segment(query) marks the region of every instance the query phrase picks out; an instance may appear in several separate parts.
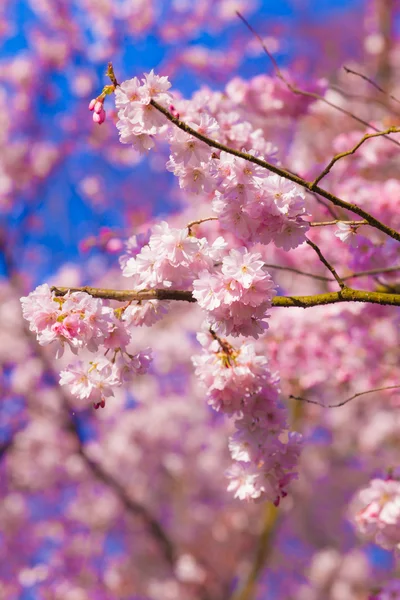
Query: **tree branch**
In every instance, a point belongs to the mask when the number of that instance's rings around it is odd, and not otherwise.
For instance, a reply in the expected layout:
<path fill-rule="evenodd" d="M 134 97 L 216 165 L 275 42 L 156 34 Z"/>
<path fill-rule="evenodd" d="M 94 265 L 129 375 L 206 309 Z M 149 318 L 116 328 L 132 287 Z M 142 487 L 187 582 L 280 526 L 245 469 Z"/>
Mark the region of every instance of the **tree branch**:
<path fill-rule="evenodd" d="M 308 239 L 307 238 L 306 243 L 311 247 L 312 247 L 317 254 L 320 260 L 330 272 L 331 272 L 341 289 L 345 289 L 345 284 L 342 279 L 341 279 L 332 265 L 326 260 L 318 246 L 314 243 Z"/>
<path fill-rule="evenodd" d="M 348 275 L 341 277 L 342 281 L 346 281 L 350 279 L 363 277 L 368 276 L 378 275 L 400 271 L 400 265 L 398 266 L 383 268 L 379 268 L 357 272 L 352 273 Z M 328 282 L 334 281 L 335 279 L 312 273 L 305 272 L 295 268 L 277 265 L 267 263 L 263 263 L 265 267 L 278 270 L 292 272 L 292 273 L 311 278 L 321 281 Z"/>
<path fill-rule="evenodd" d="M 174 548 L 168 536 L 160 524 L 149 512 L 144 505 L 132 499 L 127 493 L 123 486 L 98 463 L 90 458 L 86 452 L 72 415 L 69 415 L 72 430 L 78 442 L 78 449 L 79 453 L 87 465 L 96 477 L 115 492 L 127 511 L 142 519 L 153 538 L 157 541 L 168 564 L 173 568 L 175 563 L 175 555 Z"/>
<path fill-rule="evenodd" d="M 142 519 L 145 524 L 148 528 L 150 533 L 159 544 L 166 561 L 173 567 L 174 565 L 174 548 L 173 544 L 159 522 L 155 519 L 145 507 L 129 497 L 121 484 L 104 470 L 101 466 L 90 459 L 85 452 L 84 446 L 80 438 L 71 414 L 69 408 L 68 398 L 60 387 L 52 365 L 41 346 L 37 344 L 28 328 L 24 326 L 23 330 L 32 347 L 33 352 L 41 361 L 45 369 L 50 375 L 58 392 L 62 404 L 68 416 L 68 425 L 75 433 L 78 443 L 79 452 L 82 457 L 95 475 L 114 490 L 127 510 L 136 516 Z M 3 255 L 7 274 L 11 285 L 20 297 L 22 293 L 20 279 L 8 246 L 6 242 L 6 237 L 3 233 L 0 237 L 0 251 Z M 11 447 L 12 441 L 4 443 L 0 450 L 0 454 L 5 452 Z"/>
<path fill-rule="evenodd" d="M 383 268 L 378 268 L 357 272 L 353 273 L 342 278 L 344 280 L 345 280 L 367 276 L 379 274 L 391 273 L 393 272 L 400 271 L 400 265 L 391 267 Z"/>
<path fill-rule="evenodd" d="M 308 224 L 312 227 L 317 227 L 334 225 L 340 223 L 338 222 L 344 223 L 350 226 L 359 226 L 369 224 L 364 220 L 360 221 L 356 221 L 352 220 L 348 221 L 339 219 L 336 219 L 331 221 L 317 222 L 311 222 Z"/>
<path fill-rule="evenodd" d="M 344 201 L 333 194 L 314 184 L 309 182 L 285 169 L 267 162 L 248 153 L 236 150 L 209 138 L 200 133 L 173 115 L 165 108 L 152 99 L 150 103 L 166 117 L 166 118 L 180 129 L 202 141 L 209 146 L 228 153 L 232 155 L 258 165 L 284 178 L 289 180 L 310 191 L 315 192 L 328 200 L 335 205 L 359 215 L 372 226 L 378 229 L 394 239 L 400 242 L 400 233 L 384 224 L 357 205 Z"/>
<path fill-rule="evenodd" d="M 298 397 L 290 394 L 289 398 L 292 399 L 320 406 L 324 408 L 334 408 L 343 406 L 358 397 L 375 392 L 400 388 L 400 384 L 396 385 L 388 386 L 371 389 L 361 392 L 359 392 L 350 397 L 345 400 L 335 404 L 326 405 L 317 401 L 307 399 L 302 397 Z"/>
<path fill-rule="evenodd" d="M 337 292 L 331 292 L 307 296 L 277 296 L 272 299 L 272 306 L 279 307 L 299 307 L 306 308 L 323 305 L 346 302 L 358 302 L 396 306 L 400 306 L 400 294 L 395 294 L 357 290 L 345 287 Z M 73 288 L 54 286 L 50 289 L 59 297 L 64 296 L 68 291 L 75 292 L 85 292 L 93 297 L 113 300 L 121 302 L 128 301 L 137 301 L 154 299 L 165 300 L 174 300 L 192 302 L 197 302 L 190 291 L 157 289 L 139 291 L 127 290 L 119 290 L 89 287 L 77 287 Z"/>
<path fill-rule="evenodd" d="M 385 130 L 377 133 L 365 134 L 357 144 L 351 149 L 347 151 L 335 155 L 324 169 L 313 182 L 312 185 L 313 186 L 317 185 L 330 171 L 336 162 L 345 157 L 354 154 L 361 145 L 366 141 L 371 138 L 383 136 L 389 133 L 400 133 L 400 128 L 392 126 Z"/>
<path fill-rule="evenodd" d="M 400 104 L 400 100 L 377 84 L 376 82 L 364 74 L 361 73 L 355 70 L 351 69 L 346 66 L 343 66 L 343 68 L 348 74 L 352 74 L 359 77 L 367 82 L 383 94 L 391 99 L 395 102 L 399 104 Z"/>
<path fill-rule="evenodd" d="M 277 270 L 290 272 L 295 274 L 325 282 L 330 282 L 335 280 L 333 278 L 327 277 L 321 275 L 305 272 L 298 269 L 292 267 L 288 267 L 266 263 L 263 265 L 268 268 Z"/>
<path fill-rule="evenodd" d="M 287 87 L 294 94 L 312 98 L 316 100 L 319 100 L 349 117 L 355 120 L 359 123 L 377 132 L 380 131 L 375 126 L 367 122 L 345 109 L 328 100 L 323 96 L 317 93 L 299 89 L 288 81 L 283 74 L 276 60 L 266 46 L 262 38 L 242 15 L 238 10 L 236 13 L 250 31 L 259 41 L 264 51 L 272 63 L 277 76 Z M 384 137 L 393 143 L 400 146 L 400 143 L 384 134 Z"/>

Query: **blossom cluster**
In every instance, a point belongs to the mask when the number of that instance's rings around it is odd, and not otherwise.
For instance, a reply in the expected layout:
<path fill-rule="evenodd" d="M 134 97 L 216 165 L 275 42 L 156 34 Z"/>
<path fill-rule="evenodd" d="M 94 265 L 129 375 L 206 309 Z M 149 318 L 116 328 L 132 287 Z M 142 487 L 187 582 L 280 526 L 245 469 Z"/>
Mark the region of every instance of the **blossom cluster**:
<path fill-rule="evenodd" d="M 171 85 L 167 77 L 158 77 L 152 70 L 141 82 L 136 77 L 121 84 L 115 91 L 115 100 L 119 118 L 117 125 L 122 143 L 131 143 L 139 152 L 147 151 L 154 146 L 154 135 L 165 131 L 165 119 L 151 103 L 151 100 L 155 100 L 161 104 L 168 106 L 171 102 L 172 98 L 168 91 Z"/>
<path fill-rule="evenodd" d="M 37 335 L 38 342 L 42 345 L 52 344 L 55 349 L 56 359 L 63 355 L 66 345 L 75 354 L 85 349 L 96 355 L 94 360 L 84 362 L 80 361 L 70 365 L 61 372 L 60 385 L 70 385 L 72 394 L 82 400 L 91 400 L 96 408 L 105 407 L 105 398 L 113 395 L 113 389 L 135 374 L 146 373 L 151 360 L 150 349 L 134 354 L 130 353 L 128 347 L 131 341 L 131 334 L 126 322 L 117 316 L 121 313 L 106 305 L 103 300 L 96 299 L 84 292 L 69 292 L 62 298 L 56 297 L 47 284 L 43 284 L 26 297 L 21 298 L 23 316 L 29 323 L 29 329 Z M 105 357 L 111 351 L 111 359 Z M 104 356 L 97 356 L 102 350 Z"/>
<path fill-rule="evenodd" d="M 179 186 L 186 191 L 197 194 L 201 192 L 209 193 L 213 199 L 212 207 L 224 229 L 233 233 L 244 243 L 249 244 L 274 242 L 277 247 L 290 250 L 303 243 L 309 227 L 306 217 L 305 195 L 299 186 L 276 175 L 268 173 L 265 169 L 242 158 L 235 157 L 224 151 L 216 151 L 203 140 L 175 126 L 170 126 L 164 115 L 150 102 L 154 100 L 167 107 L 173 116 L 178 116 L 178 110 L 172 103 L 172 97 L 167 91 L 170 86 L 167 77 L 156 76 L 152 70 L 141 82 L 136 78 L 123 82 L 115 92 L 118 115 L 117 125 L 122 143 L 130 143 L 138 150 L 147 151 L 154 147 L 156 135 L 169 142 L 171 153 L 166 167 L 179 178 Z M 258 158 L 267 158 L 275 162 L 276 147 L 263 139 L 262 131 L 243 121 L 239 125 L 236 113 L 213 115 L 204 99 L 197 98 L 188 103 L 180 102 L 186 124 L 202 136 L 231 146 Z"/>
<path fill-rule="evenodd" d="M 123 275 L 131 278 L 134 290 L 155 289 L 168 289 L 193 290 L 193 297 L 197 300 L 200 307 L 206 311 L 208 325 L 213 327 L 216 332 L 224 334 L 252 336 L 256 338 L 268 327 L 267 320 L 272 298 L 275 293 L 275 286 L 262 261 L 260 253 L 251 253 L 245 248 L 233 249 L 227 254 L 227 244 L 222 237 L 217 238 L 212 245 L 204 238 L 198 238 L 190 234 L 188 228 L 179 229 L 171 228 L 165 221 L 155 226 L 146 244 L 144 239 L 139 253 L 130 248 L 131 255 L 122 260 Z M 151 325 L 164 315 L 167 309 L 167 302 L 155 300 L 148 307 L 146 303 L 132 304 L 126 309 L 124 318 L 137 325 Z"/>
<path fill-rule="evenodd" d="M 356 525 L 363 536 L 374 541 L 382 547 L 390 550 L 396 548 L 400 551 L 400 481 L 395 479 L 379 479 L 377 478 L 370 481 L 369 485 L 359 491 L 353 502 L 354 520 Z"/>
<path fill-rule="evenodd" d="M 208 403 L 216 410 L 233 417 L 236 430 L 229 442 L 229 447 L 234 463 L 227 473 L 230 482 L 227 490 L 234 492 L 235 497 L 242 499 L 267 499 L 277 505 L 287 493 L 287 488 L 291 481 L 297 477 L 296 468 L 301 447 L 301 435 L 288 429 L 287 410 L 279 403 L 279 379 L 277 374 L 269 372 L 267 358 L 256 353 L 253 343 L 246 343 L 236 350 L 226 341 L 213 334 L 200 333 L 197 337 L 203 347 L 203 354 L 193 357 L 196 373 L 207 389 Z"/>

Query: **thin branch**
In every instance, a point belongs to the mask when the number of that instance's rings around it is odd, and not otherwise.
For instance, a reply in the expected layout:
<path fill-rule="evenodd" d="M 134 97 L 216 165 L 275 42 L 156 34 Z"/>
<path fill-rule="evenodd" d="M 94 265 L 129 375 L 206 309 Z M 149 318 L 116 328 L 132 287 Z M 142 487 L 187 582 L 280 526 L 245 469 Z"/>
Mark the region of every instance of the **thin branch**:
<path fill-rule="evenodd" d="M 115 300 L 121 302 L 138 301 L 142 301 L 155 299 L 160 300 L 171 300 L 192 302 L 196 302 L 191 293 L 186 291 L 163 289 L 154 289 L 137 291 L 129 290 L 118 290 L 90 287 L 88 286 L 71 288 L 67 287 L 54 286 L 50 289 L 59 297 L 64 296 L 68 291 L 75 292 L 84 292 L 95 298 L 99 298 Z"/>
<path fill-rule="evenodd" d="M 399 104 L 400 104 L 400 100 L 377 84 L 374 80 L 363 74 L 355 70 L 349 68 L 345 66 L 342 66 L 346 73 L 351 74 L 352 74 L 359 77 L 367 82 L 380 92 L 394 101 Z"/>
<path fill-rule="evenodd" d="M 342 281 L 350 280 L 350 279 L 376 275 L 395 272 L 400 270 L 400 265 L 392 267 L 384 268 L 379 268 L 357 272 L 341 277 Z M 283 266 L 266 263 L 263 263 L 267 268 L 291 272 L 303 276 L 326 282 L 334 281 L 334 278 L 326 277 L 324 276 L 306 272 L 300 270 L 292 267 Z"/>
<path fill-rule="evenodd" d="M 364 395 L 376 392 L 387 390 L 396 389 L 400 388 L 400 384 L 388 386 L 371 389 L 361 392 L 359 392 L 348 398 L 347 399 L 335 404 L 330 404 L 326 405 L 317 401 L 312 400 L 301 397 L 293 396 L 295 395 L 290 395 L 288 398 L 320 406 L 324 408 L 335 408 L 343 406 L 351 401 L 356 398 Z"/>
<path fill-rule="evenodd" d="M 218 221 L 218 217 L 216 217 L 212 216 L 212 217 L 203 218 L 203 219 L 196 220 L 189 222 L 186 226 L 189 232 L 189 236 L 191 233 L 191 229 L 192 231 L 193 226 L 202 224 L 202 223 L 210 221 Z"/>
<path fill-rule="evenodd" d="M 309 190 L 309 191 L 313 196 L 316 202 L 324 207 L 334 219 L 337 219 L 338 217 L 333 207 L 327 202 L 321 198 L 316 193 Z"/>
<path fill-rule="evenodd" d="M 328 282 L 334 281 L 334 279 L 329 277 L 324 276 L 306 272 L 300 270 L 292 267 L 287 267 L 265 263 L 264 264 L 265 267 L 278 270 L 291 272 L 299 275 L 311 278 L 321 281 Z"/>
<path fill-rule="evenodd" d="M 23 330 L 27 338 L 31 344 L 32 349 L 35 354 L 41 361 L 45 370 L 49 373 L 53 380 L 63 406 L 67 412 L 69 421 L 70 429 L 74 430 L 78 443 L 79 452 L 95 475 L 105 483 L 110 486 L 119 497 L 126 509 L 143 520 L 150 533 L 159 544 L 166 561 L 174 568 L 174 547 L 166 532 L 161 525 L 151 514 L 144 505 L 137 502 L 129 497 L 121 484 L 110 475 L 97 463 L 93 462 L 87 455 L 69 410 L 69 406 L 68 397 L 60 387 L 52 365 L 42 347 L 35 342 L 34 337 L 27 327 L 24 326 Z M 21 282 L 8 246 L 6 242 L 5 234 L 0 235 L 0 251 L 3 255 L 6 271 L 11 285 L 19 296 L 22 295 Z M 11 445 L 7 443 L 1 448 L 5 452 Z"/>
<path fill-rule="evenodd" d="M 384 136 L 389 133 L 400 133 L 400 128 L 392 126 L 385 130 L 375 133 L 365 134 L 357 144 L 351 149 L 347 151 L 335 155 L 324 169 L 312 183 L 312 187 L 318 184 L 330 171 L 333 166 L 337 162 L 341 159 L 350 155 L 354 154 L 361 145 L 366 141 L 371 138 L 377 137 Z"/>
<path fill-rule="evenodd" d="M 299 89 L 288 81 L 283 74 L 276 60 L 266 46 L 262 38 L 241 14 L 238 10 L 236 13 L 246 26 L 259 41 L 264 51 L 272 63 L 277 76 L 287 87 L 291 92 L 297 95 L 301 95 L 322 101 L 326 104 L 358 122 L 366 127 L 370 128 L 377 132 L 379 131 L 376 127 L 360 118 L 349 111 L 331 102 L 321 95 L 317 93 Z M 384 137 L 400 147 L 400 143 L 386 135 Z"/>
<path fill-rule="evenodd" d="M 151 534 L 157 541 L 167 562 L 168 562 L 173 569 L 175 562 L 175 553 L 173 545 L 160 523 L 152 516 L 144 505 L 132 499 L 127 493 L 123 486 L 98 463 L 90 458 L 87 454 L 79 434 L 76 424 L 71 415 L 70 416 L 71 428 L 78 442 L 78 449 L 79 453 L 95 476 L 114 491 L 123 504 L 127 511 L 142 519 Z"/>
<path fill-rule="evenodd" d="M 376 283 L 383 288 L 383 291 L 386 291 L 390 293 L 398 293 L 399 287 L 395 284 L 386 283 L 381 280 L 376 274 L 373 278 Z"/>
<path fill-rule="evenodd" d="M 345 98 L 363 101 L 364 104 L 370 103 L 371 104 L 376 104 L 390 111 L 396 115 L 399 115 L 398 111 L 393 108 L 387 100 L 379 99 L 378 98 L 358 93 L 351 93 L 337 85 L 330 83 L 329 88 L 340 93 Z"/>
<path fill-rule="evenodd" d="M 115 88 L 119 86 L 119 84 L 115 75 L 112 62 L 108 62 L 106 74 L 110 79 Z"/>
<path fill-rule="evenodd" d="M 400 265 L 391 267 L 383 268 L 379 268 L 362 271 L 353 273 L 342 278 L 344 280 L 348 280 L 353 278 L 357 278 L 372 275 L 390 273 L 398 271 L 400 271 Z"/>
<path fill-rule="evenodd" d="M 400 294 L 392 294 L 381 292 L 375 292 L 358 290 L 345 287 L 337 292 L 330 292 L 307 296 L 277 296 L 272 299 L 272 306 L 277 307 L 297 307 L 306 308 L 323 305 L 346 302 L 357 302 L 396 306 L 400 306 Z M 84 287 L 67 288 L 69 287 L 52 286 L 51 290 L 59 297 L 63 296 L 69 291 L 73 292 L 78 291 L 87 293 L 93 297 L 113 300 L 121 302 L 132 300 L 136 301 L 154 299 L 187 301 L 188 302 L 197 302 L 190 291 L 156 289 L 139 291 L 106 289 L 102 288 Z"/>
<path fill-rule="evenodd" d="M 311 247 L 312 247 L 317 254 L 320 260 L 325 266 L 332 274 L 340 287 L 342 289 L 346 287 L 344 282 L 337 273 L 333 266 L 326 260 L 318 246 L 308 239 L 307 238 L 306 243 Z"/>
<path fill-rule="evenodd" d="M 394 239 L 400 242 L 400 233 L 384 224 L 357 205 L 347 202 L 318 186 L 313 186 L 313 182 L 309 182 L 285 169 L 267 162 L 248 153 L 233 149 L 202 134 L 171 114 L 168 110 L 153 100 L 149 102 L 170 121 L 180 129 L 205 143 L 209 146 L 258 165 L 309 190 L 317 193 L 327 199 L 335 205 L 359 215 L 372 226 L 378 229 Z"/>
<path fill-rule="evenodd" d="M 321 222 L 311 222 L 308 224 L 312 227 L 317 227 L 334 225 L 340 222 L 344 223 L 350 226 L 358 226 L 365 225 L 369 224 L 365 220 L 359 221 L 348 221 L 340 219 L 334 219 L 336 220 Z"/>

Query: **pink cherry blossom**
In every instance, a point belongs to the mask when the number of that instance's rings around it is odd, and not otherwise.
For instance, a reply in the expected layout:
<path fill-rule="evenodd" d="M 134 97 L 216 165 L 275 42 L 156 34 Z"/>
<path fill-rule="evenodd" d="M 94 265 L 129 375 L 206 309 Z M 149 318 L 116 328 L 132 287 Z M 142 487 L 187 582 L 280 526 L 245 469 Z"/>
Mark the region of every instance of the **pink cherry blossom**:
<path fill-rule="evenodd" d="M 361 533 L 385 548 L 391 549 L 396 547 L 400 548 L 400 482 L 392 479 L 372 479 L 368 487 L 360 490 L 353 503 L 354 507 L 354 520 Z"/>

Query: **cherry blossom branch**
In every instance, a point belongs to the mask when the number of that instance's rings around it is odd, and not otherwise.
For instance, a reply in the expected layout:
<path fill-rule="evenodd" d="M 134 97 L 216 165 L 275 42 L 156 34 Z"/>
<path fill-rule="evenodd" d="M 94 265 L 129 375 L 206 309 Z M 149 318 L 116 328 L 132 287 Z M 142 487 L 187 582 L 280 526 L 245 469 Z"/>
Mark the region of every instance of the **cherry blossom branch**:
<path fill-rule="evenodd" d="M 291 272 L 303 276 L 315 279 L 321 281 L 330 282 L 335 280 L 332 278 L 316 274 L 305 272 L 298 269 L 292 267 L 288 267 L 277 265 L 266 263 L 264 263 L 264 266 L 270 269 L 274 269 L 284 271 Z"/>
<path fill-rule="evenodd" d="M 262 38 L 242 15 L 238 10 L 236 13 L 250 31 L 259 41 L 264 51 L 272 63 L 277 76 L 286 86 L 292 93 L 319 100 L 349 117 L 361 124 L 379 133 L 379 129 L 355 115 L 351 112 L 328 100 L 323 96 L 317 93 L 299 89 L 288 81 L 282 72 L 276 60 L 266 46 Z M 400 143 L 386 135 L 383 136 L 395 144 L 400 146 Z"/>
<path fill-rule="evenodd" d="M 109 299 L 121 302 L 153 300 L 172 300 L 192 302 L 196 302 L 191 293 L 187 291 L 163 289 L 154 289 L 137 291 L 129 290 L 119 290 L 91 287 L 87 286 L 71 288 L 67 287 L 54 286 L 50 289 L 59 297 L 64 296 L 68 291 L 75 292 L 84 292 L 95 298 Z"/>
<path fill-rule="evenodd" d="M 167 562 L 173 567 L 175 563 L 175 553 L 173 544 L 160 524 L 148 511 L 145 506 L 134 500 L 129 496 L 123 486 L 101 466 L 87 455 L 76 425 L 71 416 L 71 427 L 78 442 L 78 451 L 81 456 L 94 475 L 107 486 L 113 490 L 127 510 L 129 512 L 142 519 L 151 535 L 158 543 Z"/>
<path fill-rule="evenodd" d="M 365 134 L 353 148 L 347 151 L 335 155 L 324 169 L 313 182 L 312 185 L 313 186 L 317 185 L 330 171 L 333 166 L 341 159 L 350 155 L 354 154 L 361 145 L 369 139 L 371 138 L 383 136 L 390 133 L 400 133 L 400 128 L 392 126 L 381 132 Z"/>
<path fill-rule="evenodd" d="M 345 284 L 343 280 L 341 279 L 332 265 L 326 260 L 318 246 L 314 243 L 308 239 L 307 238 L 306 243 L 311 247 L 312 247 L 317 254 L 320 260 L 330 272 L 331 272 L 341 289 L 345 289 Z"/>
<path fill-rule="evenodd" d="M 334 278 L 327 277 L 320 275 L 312 273 L 302 271 L 296 268 L 265 263 L 264 264 L 266 268 L 279 270 L 291 272 L 295 274 L 307 277 L 326 282 L 334 281 Z M 360 277 L 377 275 L 399 271 L 400 271 L 400 265 L 391 267 L 383 268 L 379 268 L 357 272 L 352 273 L 340 278 L 344 281 L 355 278 L 360 278 Z"/>
<path fill-rule="evenodd" d="M 358 226 L 365 225 L 369 224 L 365 220 L 359 221 L 354 221 L 350 220 L 348 221 L 340 219 L 334 219 L 336 220 L 321 222 L 311 222 L 308 224 L 312 227 L 318 227 L 334 225 L 340 222 L 346 224 L 350 226 Z"/>
<path fill-rule="evenodd" d="M 399 114 L 393 107 L 388 104 L 388 102 L 377 98 L 359 93 L 351 93 L 337 85 L 330 83 L 329 86 L 332 90 L 339 92 L 344 98 L 352 99 L 361 101 L 365 104 L 376 104 L 392 112 L 397 115 Z"/>
<path fill-rule="evenodd" d="M 317 185 L 313 185 L 313 182 L 309 182 L 285 169 L 272 164 L 264 160 L 245 152 L 233 149 L 200 133 L 170 113 L 170 111 L 152 99 L 149 103 L 160 112 L 171 122 L 183 131 L 202 141 L 209 146 L 258 165 L 276 174 L 297 184 L 311 192 L 315 192 L 328 200 L 335 205 L 359 215 L 372 226 L 400 242 L 400 233 L 384 224 L 357 205 L 343 200 Z"/>
<path fill-rule="evenodd" d="M 363 74 L 355 70 L 351 69 L 346 66 L 343 66 L 343 70 L 344 69 L 346 73 L 354 75 L 359 77 L 367 82 L 383 94 L 391 99 L 397 103 L 400 104 L 400 100 L 377 84 L 374 80 Z"/>
<path fill-rule="evenodd" d="M 189 234 L 191 234 L 191 230 L 195 225 L 199 225 L 205 222 L 212 221 L 218 221 L 218 217 L 211 216 L 211 217 L 204 218 L 202 219 L 196 220 L 189 222 L 186 226 L 189 232 Z"/>
<path fill-rule="evenodd" d="M 381 391 L 388 390 L 396 389 L 400 388 L 400 384 L 396 384 L 398 385 L 393 385 L 371 389 L 361 392 L 359 392 L 341 402 L 334 404 L 328 404 L 328 405 L 312 400 L 305 398 L 292 395 L 289 396 L 289 399 L 292 399 L 320 406 L 324 408 L 334 408 L 343 406 L 358 397 L 368 394 Z"/>
<path fill-rule="evenodd" d="M 383 268 L 378 268 L 357 272 L 353 273 L 342 278 L 344 280 L 348 280 L 353 278 L 357 278 L 372 275 L 390 273 L 398 271 L 400 271 L 400 265 L 391 267 Z"/>
<path fill-rule="evenodd" d="M 337 292 L 330 292 L 307 296 L 277 296 L 272 299 L 272 306 L 277 307 L 296 307 L 307 308 L 330 304 L 346 302 L 359 302 L 383 305 L 400 306 L 400 294 L 393 294 L 381 292 L 375 292 L 358 290 L 345 287 Z M 123 302 L 132 300 L 135 301 L 155 299 L 162 300 L 174 300 L 192 302 L 196 302 L 191 291 L 156 289 L 139 291 L 106 289 L 102 288 L 85 287 L 75 287 L 71 288 L 67 287 L 53 286 L 50 290 L 60 297 L 65 295 L 68 291 L 75 292 L 84 292 L 96 298 L 108 299 Z"/>
<path fill-rule="evenodd" d="M 175 559 L 174 547 L 167 534 L 159 523 L 147 510 L 143 505 L 130 498 L 127 494 L 122 485 L 104 470 L 101 465 L 92 461 L 86 453 L 78 431 L 72 417 L 67 397 L 58 385 L 58 382 L 51 364 L 42 347 L 35 342 L 31 333 L 25 325 L 23 328 L 24 333 L 31 344 L 32 349 L 34 353 L 41 361 L 45 370 L 50 374 L 58 391 L 62 404 L 67 412 L 69 421 L 68 424 L 75 435 L 78 443 L 78 450 L 80 454 L 94 474 L 111 488 L 117 495 L 128 511 L 143 520 L 150 533 L 159 544 L 167 562 L 173 567 Z M 0 236 L 0 253 L 2 253 L 7 274 L 12 287 L 13 287 L 19 297 L 21 294 L 21 283 L 10 252 L 4 234 Z M 1 449 L 4 453 L 12 446 L 12 441 L 9 443 L 4 443 Z"/>

